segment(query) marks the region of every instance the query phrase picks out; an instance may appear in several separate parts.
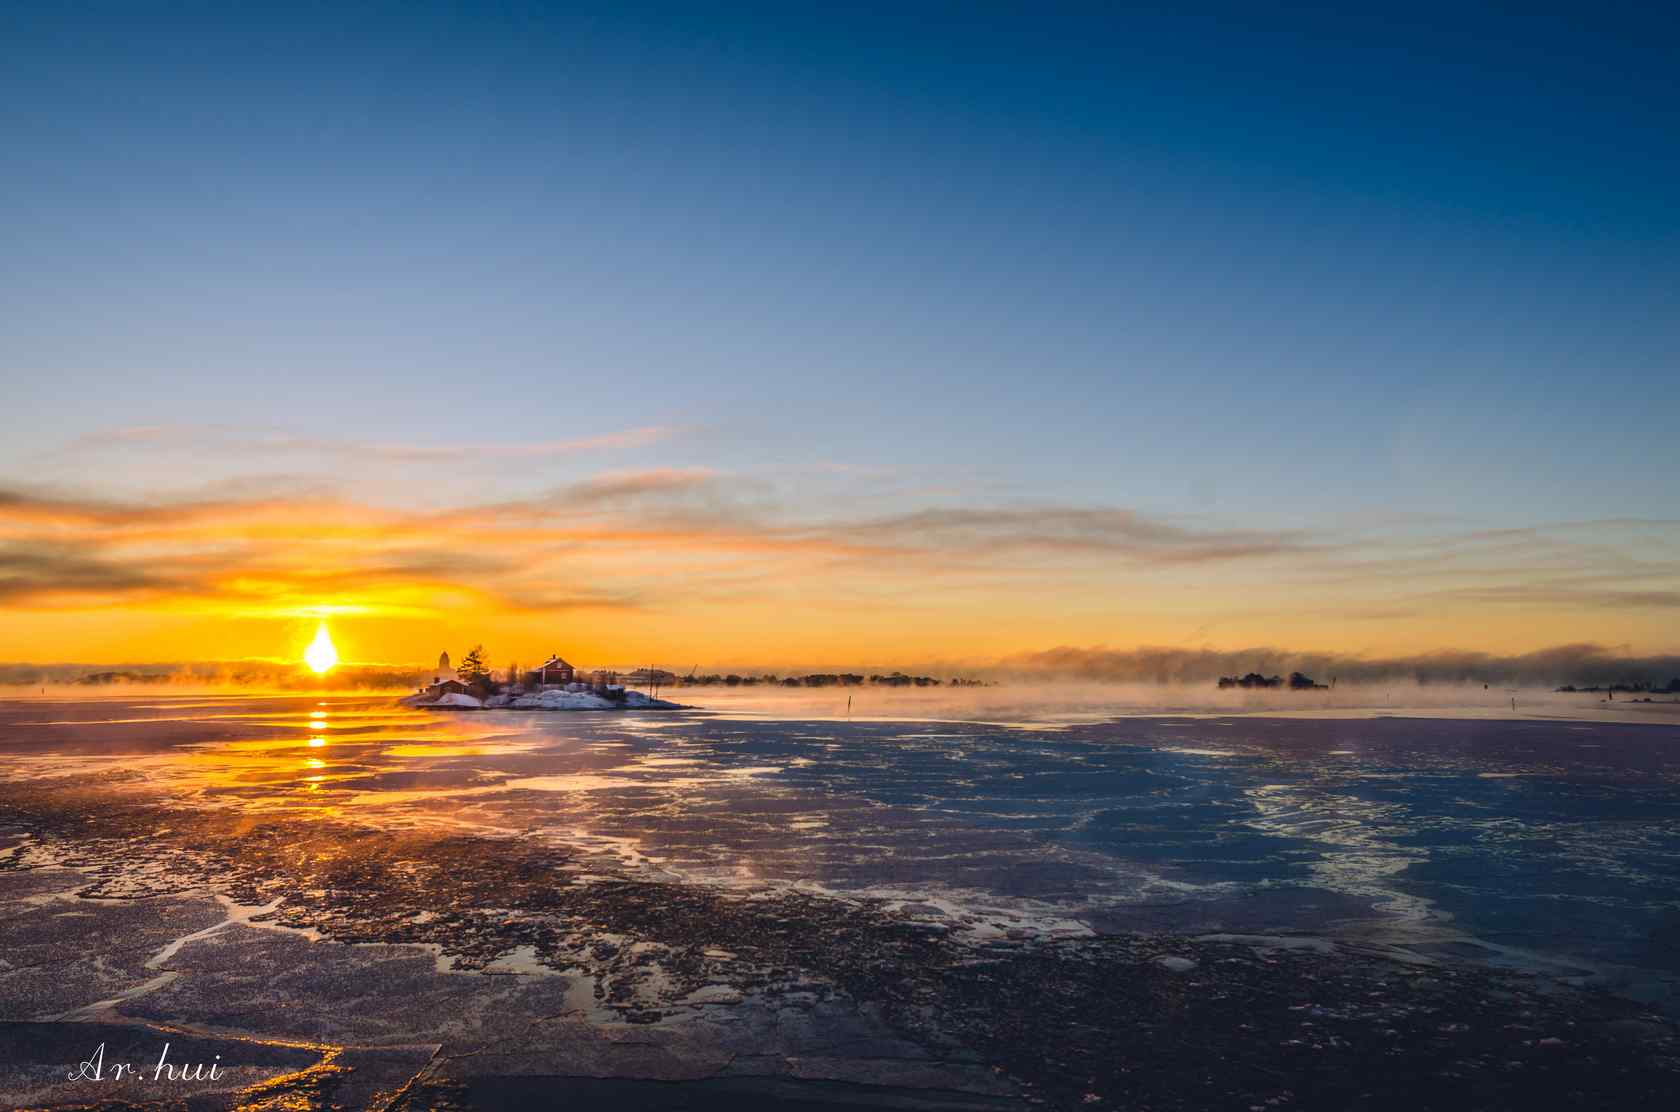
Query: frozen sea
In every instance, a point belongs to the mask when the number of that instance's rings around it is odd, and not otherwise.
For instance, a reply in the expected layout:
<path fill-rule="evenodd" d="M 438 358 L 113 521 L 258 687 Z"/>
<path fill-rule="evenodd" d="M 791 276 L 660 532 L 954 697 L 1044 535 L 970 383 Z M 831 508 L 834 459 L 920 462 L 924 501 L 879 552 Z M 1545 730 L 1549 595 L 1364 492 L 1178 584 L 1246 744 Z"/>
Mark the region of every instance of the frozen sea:
<path fill-rule="evenodd" d="M 174 805 L 294 817 L 314 815 L 390 829 L 445 828 L 561 846 L 616 869 L 735 891 L 797 890 L 877 898 L 973 937 L 1066 937 L 1139 929 L 1304 933 L 1403 952 L 1547 969 L 1673 1008 L 1680 967 L 1680 724 L 1653 715 L 1634 721 L 1351 713 L 1288 718 L 1214 713 L 1104 717 L 1099 708 L 1006 721 L 961 720 L 950 701 L 894 704 L 891 718 L 845 717 L 838 698 L 795 704 L 738 699 L 714 708 L 662 713 L 435 712 L 402 708 L 384 696 L 158 696 L 145 692 L 118 697 L 0 703 L 0 780 L 69 779 Z"/>

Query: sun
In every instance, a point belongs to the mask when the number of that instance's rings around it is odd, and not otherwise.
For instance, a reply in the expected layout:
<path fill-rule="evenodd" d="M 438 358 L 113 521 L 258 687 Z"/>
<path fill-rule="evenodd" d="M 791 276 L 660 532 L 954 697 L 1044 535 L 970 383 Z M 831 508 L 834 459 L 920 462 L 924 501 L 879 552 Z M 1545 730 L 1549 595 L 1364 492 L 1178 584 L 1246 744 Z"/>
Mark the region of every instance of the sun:
<path fill-rule="evenodd" d="M 304 652 L 304 660 L 308 667 L 317 675 L 326 673 L 338 663 L 339 657 L 326 625 L 323 621 L 319 626 L 314 639 Z"/>

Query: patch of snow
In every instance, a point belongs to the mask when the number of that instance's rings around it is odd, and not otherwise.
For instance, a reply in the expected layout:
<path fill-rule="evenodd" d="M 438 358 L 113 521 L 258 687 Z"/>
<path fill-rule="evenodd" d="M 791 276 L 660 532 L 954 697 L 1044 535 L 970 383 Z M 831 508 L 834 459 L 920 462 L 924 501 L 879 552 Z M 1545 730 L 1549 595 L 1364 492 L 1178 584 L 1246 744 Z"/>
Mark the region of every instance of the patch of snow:
<path fill-rule="evenodd" d="M 616 705 L 606 699 L 587 692 L 577 692 L 565 690 L 551 689 L 520 696 L 511 701 L 511 706 L 518 709 L 563 710 L 580 710 L 611 709 Z"/>
<path fill-rule="evenodd" d="M 434 699 L 425 693 L 404 698 L 400 702 L 407 706 L 464 709 L 581 710 L 643 709 L 682 709 L 680 704 L 652 698 L 643 692 L 612 689 L 612 697 L 605 697 L 587 689 L 575 690 L 553 687 L 534 692 L 519 694 L 503 692 L 480 699 L 469 695 L 454 693 L 446 694 Z"/>
<path fill-rule="evenodd" d="M 743 999 L 741 992 L 723 984 L 710 984 L 694 991 L 682 999 L 681 1003 L 693 1005 L 707 1004 L 732 1005 L 741 1003 Z"/>
<path fill-rule="evenodd" d="M 680 705 L 663 700 L 653 698 L 642 692 L 632 690 L 623 692 L 624 701 L 623 706 L 637 708 L 663 708 L 676 709 Z"/>
<path fill-rule="evenodd" d="M 643 709 L 677 709 L 677 704 L 651 698 L 640 691 L 621 691 L 622 699 L 605 697 L 586 690 L 580 691 L 549 689 L 541 692 L 519 696 L 507 704 L 517 709 L 562 710 L 599 710 L 624 708 Z"/>

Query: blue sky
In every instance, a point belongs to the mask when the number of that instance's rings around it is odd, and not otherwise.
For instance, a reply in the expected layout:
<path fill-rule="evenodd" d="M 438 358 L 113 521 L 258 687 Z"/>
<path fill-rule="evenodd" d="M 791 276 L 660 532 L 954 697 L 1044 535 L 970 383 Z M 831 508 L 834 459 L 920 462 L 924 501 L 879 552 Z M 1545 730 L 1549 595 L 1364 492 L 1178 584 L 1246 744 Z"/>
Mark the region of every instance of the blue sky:
<path fill-rule="evenodd" d="M 1470 529 L 1674 516 L 1680 281 L 1680 23 L 1659 8 L 1205 8 L 1175 13 L 1080 5 L 214 5 L 9 4 L 0 9 L 0 199 L 8 263 L 0 272 L 0 369 L 9 408 L 0 471 L 9 481 L 157 498 L 256 482 L 382 483 L 380 498 L 516 497 L 614 470 L 704 468 L 811 513 L 1036 504 L 1112 507 L 1232 528 L 1289 529 L 1424 520 Z M 416 444 L 568 441 L 653 427 L 666 431 L 603 452 L 486 456 L 475 473 L 355 465 L 304 446 L 252 451 L 251 437 Z"/>
<path fill-rule="evenodd" d="M 1332 506 L 1367 498 L 1525 516 L 1635 511 L 1674 464 L 1677 234 L 1676 31 L 1607 8 L 1555 13 L 1260 14 L 1233 9 L 1174 19 L 1062 7 L 817 13 L 696 7 L 623 13 L 512 7 L 73 5 L 10 5 L 3 72 L 8 161 L 7 378 L 25 388 L 30 442 L 100 424 L 248 420 L 254 379 L 286 387 L 300 409 L 263 418 L 353 433 L 382 421 L 410 436 L 534 436 L 657 419 L 723 427 L 742 465 L 823 455 L 859 465 L 972 467 L 1030 492 L 1172 500 L 1192 485 L 1242 501 L 1317 488 Z M 516 393 L 530 383 L 596 383 L 564 407 L 470 414 L 434 400 L 444 388 Z"/>

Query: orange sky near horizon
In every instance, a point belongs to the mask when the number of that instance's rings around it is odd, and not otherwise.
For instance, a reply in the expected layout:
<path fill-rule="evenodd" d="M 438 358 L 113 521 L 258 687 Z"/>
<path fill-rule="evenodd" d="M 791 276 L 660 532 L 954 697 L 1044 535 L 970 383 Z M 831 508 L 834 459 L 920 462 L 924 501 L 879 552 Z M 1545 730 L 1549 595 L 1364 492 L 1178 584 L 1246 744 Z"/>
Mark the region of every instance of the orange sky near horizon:
<path fill-rule="evenodd" d="M 979 663 L 1058 646 L 1278 647 L 1391 656 L 1458 648 L 1512 654 L 1583 640 L 1648 654 L 1676 648 L 1661 606 L 1640 603 L 1674 569 L 1675 535 L 1663 522 L 1602 522 L 1508 531 L 1265 530 L 1186 515 L 1175 520 L 1109 509 L 1049 505 L 919 510 L 876 516 L 803 515 L 738 503 L 725 476 L 697 468 L 602 473 L 531 499 L 411 509 L 340 497 L 122 501 L 23 491 L 0 498 L 0 541 L 11 555 L 5 579 L 6 660 L 33 664 L 297 659 L 324 615 L 345 662 L 421 666 L 482 641 L 497 667 L 558 651 L 578 664 L 669 668 L 911 666 L 930 661 Z"/>
<path fill-rule="evenodd" d="M 609 616 L 439 612 L 433 615 L 336 615 L 327 621 L 344 665 L 429 666 L 441 650 L 457 658 L 473 644 L 484 643 L 498 668 L 512 661 L 531 663 L 554 651 L 582 666 L 634 667 L 646 664 L 670 669 L 920 667 L 936 661 L 979 665 L 1061 645 L 1238 649 L 1259 646 L 1383 656 L 1407 656 L 1452 648 L 1514 655 L 1582 639 L 1580 631 L 1563 620 L 1549 631 L 1529 620 L 1507 621 L 1501 629 L 1467 617 L 1462 638 L 1444 637 L 1435 623 L 1419 622 L 1416 637 L 1349 641 L 1350 625 L 1331 616 L 1288 623 L 1252 619 L 1221 622 L 1222 635 L 1191 640 L 1180 633 L 1191 616 L 1136 609 L 1107 621 L 1102 613 L 1050 615 L 1017 611 L 1000 604 L 983 614 L 910 603 L 871 616 L 813 606 L 683 607 L 659 615 L 618 613 Z M 109 664 L 259 660 L 300 662 L 317 625 L 315 618 L 140 609 L 8 612 L 8 662 Z M 1655 638 L 1645 642 L 1601 622 L 1597 641 L 1640 655 L 1673 651 Z"/>

